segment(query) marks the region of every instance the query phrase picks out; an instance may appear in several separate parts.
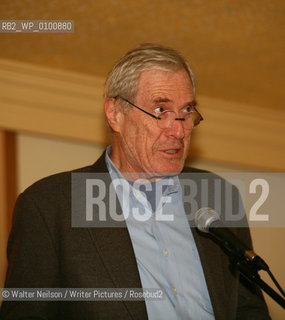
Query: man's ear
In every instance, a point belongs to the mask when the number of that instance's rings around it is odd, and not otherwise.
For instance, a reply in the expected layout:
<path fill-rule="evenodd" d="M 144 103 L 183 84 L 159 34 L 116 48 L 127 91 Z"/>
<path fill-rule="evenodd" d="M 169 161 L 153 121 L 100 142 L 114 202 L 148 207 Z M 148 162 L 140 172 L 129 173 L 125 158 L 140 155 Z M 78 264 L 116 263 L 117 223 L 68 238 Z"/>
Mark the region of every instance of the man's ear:
<path fill-rule="evenodd" d="M 106 98 L 104 104 L 105 112 L 107 120 L 111 128 L 114 132 L 120 132 L 121 123 L 123 114 L 122 113 L 120 107 L 116 101 L 116 99 L 114 98 Z"/>

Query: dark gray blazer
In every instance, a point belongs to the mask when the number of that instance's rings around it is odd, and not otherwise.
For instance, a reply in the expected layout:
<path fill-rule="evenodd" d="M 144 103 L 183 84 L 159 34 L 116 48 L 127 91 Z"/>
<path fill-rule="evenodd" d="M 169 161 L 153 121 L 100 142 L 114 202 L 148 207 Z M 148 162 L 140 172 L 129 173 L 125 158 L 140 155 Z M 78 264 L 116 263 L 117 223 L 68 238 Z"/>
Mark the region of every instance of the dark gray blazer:
<path fill-rule="evenodd" d="M 140 288 L 141 284 L 134 252 L 127 228 L 71 228 L 71 172 L 64 172 L 41 180 L 30 187 L 18 197 L 14 212 L 13 225 L 8 244 L 8 259 L 9 263 L 5 287 L 22 288 Z M 192 232 L 199 252 L 208 288 L 216 319 L 220 320 L 241 319 L 259 320 L 270 319 L 262 295 L 255 287 L 246 285 L 240 280 L 239 273 L 231 269 L 229 265 L 229 259 L 216 243 L 193 228 Z M 0 313 L 0 319 L 128 319 L 147 319 L 145 301 L 39 302 L 8 302 L 3 303 Z M 76 170 L 80 172 L 107 172 L 104 153 L 99 160 L 91 166 Z M 248 230 L 238 228 L 238 236 L 250 245 L 251 241 Z M 107 213 L 109 202 L 106 198 Z M 190 172 L 196 171 L 192 169 L 184 170 Z M 187 213 L 187 205 L 184 206 Z"/>

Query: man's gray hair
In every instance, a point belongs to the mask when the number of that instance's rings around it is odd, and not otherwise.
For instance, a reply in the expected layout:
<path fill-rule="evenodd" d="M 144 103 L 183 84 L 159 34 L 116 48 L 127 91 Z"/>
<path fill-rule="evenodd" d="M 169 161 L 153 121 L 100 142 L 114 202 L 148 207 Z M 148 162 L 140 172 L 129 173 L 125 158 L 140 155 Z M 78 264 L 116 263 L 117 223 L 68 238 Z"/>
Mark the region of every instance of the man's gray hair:
<path fill-rule="evenodd" d="M 189 64 L 180 52 L 168 47 L 157 44 L 146 43 L 140 45 L 127 53 L 117 62 L 109 74 L 106 80 L 104 94 L 105 98 L 121 96 L 128 99 L 133 100 L 136 95 L 138 87 L 138 83 L 140 76 L 143 71 L 156 69 L 174 72 L 183 69 L 186 71 L 189 76 L 193 89 L 195 95 L 196 83 L 195 76 Z"/>

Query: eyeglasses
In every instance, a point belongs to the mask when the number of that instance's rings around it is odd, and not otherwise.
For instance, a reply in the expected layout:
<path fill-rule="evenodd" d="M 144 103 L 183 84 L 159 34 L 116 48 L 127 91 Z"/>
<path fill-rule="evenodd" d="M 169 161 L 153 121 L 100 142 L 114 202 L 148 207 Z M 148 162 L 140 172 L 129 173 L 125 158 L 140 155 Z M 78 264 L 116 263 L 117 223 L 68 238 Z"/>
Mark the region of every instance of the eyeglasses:
<path fill-rule="evenodd" d="M 175 112 L 166 110 L 167 111 L 160 111 L 160 110 L 156 111 L 157 115 L 150 113 L 131 102 L 127 99 L 119 95 L 114 98 L 116 99 L 120 98 L 132 106 L 143 112 L 148 115 L 157 120 L 157 124 L 159 128 L 164 129 L 170 128 L 173 124 L 175 120 L 181 121 L 183 125 L 184 129 L 191 129 L 199 124 L 203 119 L 202 115 L 197 110 L 194 105 L 190 105 L 186 107 L 184 111 L 181 112 L 181 117 L 177 118 Z M 161 109 L 161 107 L 156 108 Z"/>

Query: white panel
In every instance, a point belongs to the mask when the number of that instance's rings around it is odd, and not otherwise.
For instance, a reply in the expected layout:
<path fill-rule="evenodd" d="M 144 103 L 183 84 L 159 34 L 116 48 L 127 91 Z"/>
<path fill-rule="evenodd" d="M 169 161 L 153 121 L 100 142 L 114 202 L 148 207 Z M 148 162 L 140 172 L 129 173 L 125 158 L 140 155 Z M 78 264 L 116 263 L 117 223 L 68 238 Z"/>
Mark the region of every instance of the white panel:
<path fill-rule="evenodd" d="M 70 170 L 88 165 L 94 163 L 104 150 L 103 146 L 92 144 L 75 142 L 67 140 L 44 137 L 20 133 L 18 136 L 18 184 L 18 191 L 21 192 L 34 182 L 44 177 L 58 172 Z"/>

